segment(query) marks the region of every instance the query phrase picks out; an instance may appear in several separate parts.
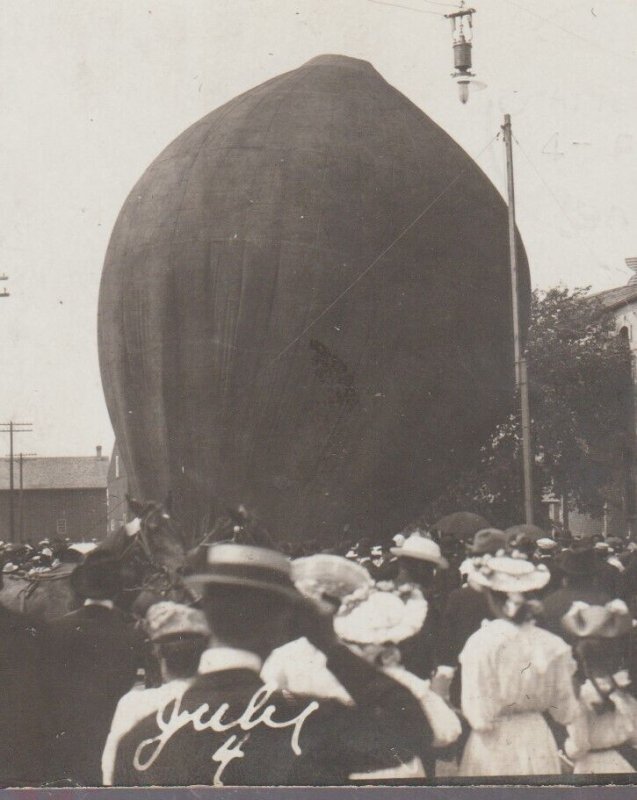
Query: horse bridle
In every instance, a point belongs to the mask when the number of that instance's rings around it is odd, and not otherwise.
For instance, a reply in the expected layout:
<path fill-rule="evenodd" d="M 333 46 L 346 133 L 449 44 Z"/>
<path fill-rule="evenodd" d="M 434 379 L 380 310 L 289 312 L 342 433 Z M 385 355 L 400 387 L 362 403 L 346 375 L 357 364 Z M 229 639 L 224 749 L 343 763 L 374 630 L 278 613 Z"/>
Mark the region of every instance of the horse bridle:
<path fill-rule="evenodd" d="M 160 512 L 163 519 L 169 520 L 170 516 L 166 512 L 155 506 L 150 506 L 148 510 L 139 517 L 140 525 L 138 531 L 131 536 L 131 540 L 121 554 L 119 558 L 120 563 L 123 563 L 128 555 L 133 553 L 136 547 L 140 548 L 148 566 L 155 570 L 155 574 L 151 573 L 150 577 L 143 582 L 141 586 L 124 589 L 125 592 L 139 591 L 143 591 L 150 587 L 154 579 L 159 576 L 163 577 L 166 583 L 163 589 L 158 590 L 160 594 L 165 595 L 170 589 L 175 587 L 172 577 L 167 569 L 164 565 L 156 563 L 153 557 L 152 552 L 147 539 L 147 525 L 150 515 L 154 512 Z"/>

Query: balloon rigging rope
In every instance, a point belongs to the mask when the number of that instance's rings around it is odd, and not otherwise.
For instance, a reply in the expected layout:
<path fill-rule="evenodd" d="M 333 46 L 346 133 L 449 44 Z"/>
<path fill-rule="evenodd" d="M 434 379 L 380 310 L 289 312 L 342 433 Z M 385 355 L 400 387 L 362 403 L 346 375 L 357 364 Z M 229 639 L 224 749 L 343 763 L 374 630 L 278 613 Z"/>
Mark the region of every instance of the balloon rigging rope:
<path fill-rule="evenodd" d="M 344 298 L 390 251 L 439 201 L 464 175 L 473 165 L 470 164 L 460 171 L 439 193 L 394 239 L 387 247 L 383 249 L 361 273 L 332 301 L 293 339 L 274 357 L 268 366 L 270 366 L 276 362 L 287 352 L 319 321 Z M 478 160 L 500 135 L 499 131 L 478 153 L 474 160 Z"/>

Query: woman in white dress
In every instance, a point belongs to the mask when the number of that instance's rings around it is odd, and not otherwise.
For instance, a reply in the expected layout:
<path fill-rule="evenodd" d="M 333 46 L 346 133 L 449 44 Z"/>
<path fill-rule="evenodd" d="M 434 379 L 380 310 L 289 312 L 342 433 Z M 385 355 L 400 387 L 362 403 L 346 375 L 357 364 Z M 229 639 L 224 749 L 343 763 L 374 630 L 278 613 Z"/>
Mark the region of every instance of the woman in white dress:
<path fill-rule="evenodd" d="M 486 591 L 495 619 L 483 622 L 482 627 L 469 638 L 460 656 L 462 671 L 462 712 L 472 728 L 460 763 L 459 776 L 520 776 L 561 774 L 561 764 L 556 743 L 543 714 L 548 711 L 558 723 L 565 725 L 575 718 L 578 708 L 573 686 L 573 676 L 577 668 L 570 647 L 560 638 L 536 626 L 533 618 L 540 604 L 528 600 L 528 594 L 543 589 L 551 575 L 544 565 L 536 566 L 522 558 L 488 556 L 473 565 L 471 581 Z"/>
<path fill-rule="evenodd" d="M 620 600 L 614 600 L 604 606 L 595 606 L 576 601 L 562 620 L 563 627 L 579 640 L 575 648 L 583 680 L 579 692 L 579 714 L 568 727 L 568 738 L 565 743 L 565 754 L 572 760 L 575 774 L 634 773 L 637 766 L 637 701 L 629 692 L 630 678 L 623 666 L 625 638 L 633 626 L 632 618 L 626 604 Z"/>

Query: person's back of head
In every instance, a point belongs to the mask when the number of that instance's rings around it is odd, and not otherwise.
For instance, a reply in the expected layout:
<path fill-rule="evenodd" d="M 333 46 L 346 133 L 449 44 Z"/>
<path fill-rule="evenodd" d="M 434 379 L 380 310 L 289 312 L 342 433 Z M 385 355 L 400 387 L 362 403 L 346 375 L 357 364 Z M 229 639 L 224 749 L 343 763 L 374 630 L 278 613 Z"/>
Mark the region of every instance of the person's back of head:
<path fill-rule="evenodd" d="M 293 605 L 283 596 L 272 591 L 244 586 L 209 584 L 203 589 L 202 608 L 206 616 L 211 632 L 211 645 L 231 647 L 251 651 L 264 658 L 274 649 L 294 638 L 294 626 L 295 614 Z"/>
<path fill-rule="evenodd" d="M 208 640 L 202 636 L 192 636 L 194 637 L 177 638 L 173 641 L 166 641 L 156 644 L 156 651 L 161 663 L 162 678 L 164 682 L 177 679 L 186 679 L 194 677 L 197 673 L 200 659 L 202 654 L 208 645 Z"/>

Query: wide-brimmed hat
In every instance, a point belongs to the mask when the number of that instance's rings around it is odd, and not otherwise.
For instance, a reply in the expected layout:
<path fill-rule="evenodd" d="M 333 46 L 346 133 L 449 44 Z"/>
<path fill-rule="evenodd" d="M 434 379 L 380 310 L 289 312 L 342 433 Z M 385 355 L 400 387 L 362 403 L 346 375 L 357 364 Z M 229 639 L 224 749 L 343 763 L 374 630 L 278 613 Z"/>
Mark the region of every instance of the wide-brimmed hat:
<path fill-rule="evenodd" d="M 600 568 L 600 563 L 592 547 L 580 549 L 568 549 L 564 550 L 556 557 L 555 562 L 556 566 L 567 576 L 591 576 L 597 573 Z"/>
<path fill-rule="evenodd" d="M 622 600 L 616 599 L 603 606 L 597 605 L 590 605 L 582 601 L 574 601 L 569 610 L 562 618 L 562 625 L 566 631 L 579 638 L 589 637 L 606 638 L 617 638 L 630 632 L 633 626 L 633 619 L 627 606 Z"/>
<path fill-rule="evenodd" d="M 121 575 L 119 562 L 109 554 L 98 550 L 88 554 L 83 562 L 74 569 L 70 577 L 70 584 L 76 594 L 86 599 L 113 599 L 120 591 L 122 587 Z"/>
<path fill-rule="evenodd" d="M 331 554 L 316 554 L 293 560 L 291 564 L 291 578 L 295 586 L 303 595 L 315 599 L 326 597 L 342 599 L 362 587 L 371 587 L 374 583 L 368 571 L 363 566 L 344 557 Z"/>
<path fill-rule="evenodd" d="M 427 602 L 418 588 L 410 584 L 399 587 L 390 582 L 381 582 L 371 589 L 364 588 L 345 598 L 334 619 L 334 631 L 344 641 L 352 644 L 371 645 L 396 644 L 418 633 L 425 621 L 428 608 Z"/>
<path fill-rule="evenodd" d="M 192 571 L 185 579 L 186 584 L 201 592 L 207 585 L 225 585 L 257 589 L 282 596 L 293 602 L 302 602 L 304 598 L 294 585 L 291 578 L 291 566 L 289 561 L 283 554 L 267 548 L 229 543 L 220 543 L 198 547 L 193 555 L 190 566 Z"/>
<path fill-rule="evenodd" d="M 439 545 L 431 539 L 417 533 L 413 533 L 399 546 L 390 548 L 390 552 L 396 556 L 416 559 L 433 563 L 445 570 L 449 565 L 448 562 L 442 555 Z"/>
<path fill-rule="evenodd" d="M 480 561 L 474 561 L 474 569 L 470 572 L 471 581 L 478 585 L 495 591 L 507 593 L 524 593 L 541 590 L 550 581 L 550 573 L 544 564 L 535 565 L 526 559 L 506 556 L 486 556 Z"/>
<path fill-rule="evenodd" d="M 205 617 L 201 611 L 182 604 L 171 601 L 162 601 L 151 606 L 146 613 L 145 624 L 150 640 L 157 643 L 178 638 L 207 637 L 211 634 Z"/>
<path fill-rule="evenodd" d="M 503 530 L 492 528 L 486 528 L 475 533 L 472 544 L 468 545 L 467 550 L 474 555 L 480 555 L 489 554 L 494 555 L 499 551 L 505 549 L 507 542 L 507 538 Z"/>

